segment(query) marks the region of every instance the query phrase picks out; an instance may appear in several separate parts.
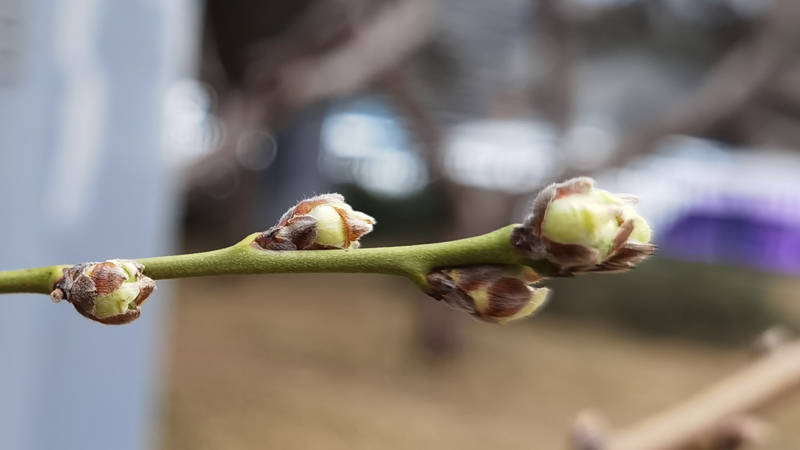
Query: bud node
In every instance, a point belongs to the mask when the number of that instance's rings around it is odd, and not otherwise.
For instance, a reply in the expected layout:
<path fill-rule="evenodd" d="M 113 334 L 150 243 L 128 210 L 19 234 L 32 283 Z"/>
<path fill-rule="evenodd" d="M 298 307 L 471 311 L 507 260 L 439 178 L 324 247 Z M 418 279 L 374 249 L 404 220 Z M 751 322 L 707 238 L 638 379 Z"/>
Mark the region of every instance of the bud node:
<path fill-rule="evenodd" d="M 63 269 L 64 276 L 56 282 L 50 296 L 55 303 L 65 300 L 72 304 L 80 314 L 90 319 L 106 324 L 122 324 L 131 322 L 141 315 L 141 306 L 155 289 L 155 282 L 143 274 L 144 266 L 133 261 L 115 259 L 99 263 L 85 263 Z"/>
<path fill-rule="evenodd" d="M 342 195 L 332 193 L 314 197 L 302 201 L 287 211 L 277 224 L 259 235 L 254 242 L 260 249 L 281 251 L 290 250 L 317 250 L 358 248 L 360 237 L 371 232 L 375 221 L 371 216 L 354 210 L 346 203 Z"/>
<path fill-rule="evenodd" d="M 435 299 L 443 301 L 453 308 L 467 313 L 481 320 L 496 323 L 505 323 L 529 316 L 543 306 L 550 290 L 543 288 L 534 288 L 528 285 L 542 278 L 528 267 L 520 266 L 485 265 L 469 266 L 437 270 L 427 276 L 429 287 L 428 294 Z"/>

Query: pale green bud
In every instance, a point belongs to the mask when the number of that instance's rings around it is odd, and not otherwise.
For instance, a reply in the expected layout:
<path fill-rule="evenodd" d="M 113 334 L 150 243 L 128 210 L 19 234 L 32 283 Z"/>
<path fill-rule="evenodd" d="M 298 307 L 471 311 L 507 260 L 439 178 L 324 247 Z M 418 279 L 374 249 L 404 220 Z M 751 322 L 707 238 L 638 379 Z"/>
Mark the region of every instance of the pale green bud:
<path fill-rule="evenodd" d="M 645 244 L 650 242 L 652 232 L 649 225 L 634 209 L 630 197 L 620 197 L 600 189 L 593 189 L 588 192 L 564 196 L 552 201 L 546 211 L 541 226 L 541 235 L 557 243 L 585 245 L 597 249 L 603 259 L 611 252 L 615 241 L 622 230 L 622 226 L 630 221 L 633 228 L 628 238 Z"/>
<path fill-rule="evenodd" d="M 323 204 L 313 208 L 308 214 L 317 220 L 317 234 L 315 242 L 321 245 L 339 248 L 344 248 L 347 244 L 347 236 L 344 221 L 335 208 L 327 204 Z"/>
<path fill-rule="evenodd" d="M 543 258 L 555 263 L 563 274 L 585 271 L 617 271 L 629 269 L 653 253 L 656 247 L 650 244 L 653 232 L 646 220 L 635 211 L 637 199 L 629 195 L 610 193 L 604 190 L 594 188 L 594 181 L 588 178 L 576 178 L 562 183 L 550 185 L 539 194 L 533 204 L 533 210 L 522 226 L 515 230 L 514 246 L 527 252 L 535 259 Z"/>
<path fill-rule="evenodd" d="M 285 213 L 277 225 L 262 233 L 255 241 L 261 248 L 272 250 L 301 250 L 358 248 L 360 237 L 372 231 L 375 220 L 371 216 L 355 210 L 344 201 L 344 197 L 339 194 L 324 194 L 300 202 Z"/>

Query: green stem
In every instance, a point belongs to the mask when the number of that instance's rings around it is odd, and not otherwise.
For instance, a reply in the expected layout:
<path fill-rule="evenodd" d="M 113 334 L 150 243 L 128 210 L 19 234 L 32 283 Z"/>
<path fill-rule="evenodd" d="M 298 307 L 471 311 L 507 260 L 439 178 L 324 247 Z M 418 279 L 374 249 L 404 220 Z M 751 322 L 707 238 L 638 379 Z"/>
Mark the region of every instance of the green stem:
<path fill-rule="evenodd" d="M 0 293 L 43 293 L 48 294 L 52 291 L 55 281 L 63 276 L 62 269 L 70 266 L 47 266 L 49 267 L 4 271 L 0 272 Z"/>
<path fill-rule="evenodd" d="M 312 272 L 348 272 L 393 274 L 406 276 L 423 288 L 427 287 L 426 276 L 433 268 L 478 264 L 489 264 L 528 265 L 544 275 L 553 269 L 547 261 L 532 261 L 511 245 L 511 234 L 516 225 L 510 225 L 484 235 L 453 241 L 431 244 L 346 250 L 282 251 L 269 251 L 258 248 L 254 243 L 258 233 L 249 236 L 233 246 L 208 252 L 138 259 L 145 267 L 144 273 L 154 279 L 162 279 L 237 274 Z M 17 292 L 31 292 L 50 293 L 55 282 L 62 276 L 62 269 L 69 266 L 51 266 L 42 268 L 0 272 L 0 293 Z"/>

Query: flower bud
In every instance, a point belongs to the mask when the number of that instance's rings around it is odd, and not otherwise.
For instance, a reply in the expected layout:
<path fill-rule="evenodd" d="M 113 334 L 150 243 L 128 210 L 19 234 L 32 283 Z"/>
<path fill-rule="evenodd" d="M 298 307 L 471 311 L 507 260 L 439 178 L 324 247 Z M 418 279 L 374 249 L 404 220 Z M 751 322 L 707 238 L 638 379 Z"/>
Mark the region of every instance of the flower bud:
<path fill-rule="evenodd" d="M 481 320 L 496 323 L 505 323 L 529 316 L 541 308 L 548 298 L 549 288 L 534 288 L 529 285 L 542 278 L 531 269 L 524 266 L 475 265 L 438 270 L 428 275 L 427 280 L 430 286 L 428 294 L 434 298 L 443 301 L 452 307 L 466 312 Z"/>
<path fill-rule="evenodd" d="M 606 191 L 594 188 L 594 180 L 582 177 L 551 185 L 539 193 L 533 204 L 533 211 L 526 219 L 523 225 L 515 230 L 513 241 L 516 247 L 528 253 L 534 259 L 544 258 L 555 264 L 563 275 L 584 272 L 611 272 L 628 270 L 654 253 L 656 247 L 650 243 L 652 232 L 648 223 L 633 209 L 638 201 L 636 197 L 623 194 L 612 194 Z"/>
<path fill-rule="evenodd" d="M 333 193 L 313 197 L 302 201 L 287 211 L 281 218 L 278 224 L 261 234 L 255 241 L 261 248 L 269 250 L 301 250 L 358 248 L 358 238 L 372 231 L 375 219 L 368 215 L 354 210 L 346 203 L 342 195 Z"/>
<path fill-rule="evenodd" d="M 144 266 L 134 261 L 113 259 L 100 263 L 84 263 L 64 269 L 64 276 L 56 282 L 50 297 L 56 302 L 65 300 L 71 303 L 79 313 L 88 318 L 106 324 L 121 324 L 128 323 L 138 318 L 141 313 L 140 308 L 155 288 L 155 282 L 143 274 Z"/>

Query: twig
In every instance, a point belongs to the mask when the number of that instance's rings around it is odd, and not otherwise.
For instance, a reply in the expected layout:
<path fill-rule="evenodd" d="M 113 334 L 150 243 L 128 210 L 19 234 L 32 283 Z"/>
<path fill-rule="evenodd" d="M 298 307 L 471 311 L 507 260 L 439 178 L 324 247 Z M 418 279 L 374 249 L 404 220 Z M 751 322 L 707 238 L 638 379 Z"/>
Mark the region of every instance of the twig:
<path fill-rule="evenodd" d="M 509 225 L 484 235 L 441 243 L 365 249 L 358 249 L 360 237 L 372 231 L 375 219 L 345 203 L 343 195 L 331 193 L 305 199 L 287 210 L 276 225 L 263 232 L 251 234 L 233 246 L 209 252 L 128 260 L 121 259 L 0 272 L 0 293 L 28 292 L 48 293 L 55 302 L 68 301 L 85 317 L 107 324 L 129 323 L 141 315 L 141 307 L 156 287 L 153 280 L 160 279 L 236 274 L 346 272 L 382 273 L 406 276 L 432 297 L 485 321 L 503 323 L 531 315 L 545 303 L 549 290 L 530 286 L 548 276 L 570 276 L 587 272 L 618 273 L 632 268 L 654 253 L 649 225 L 634 209 L 635 199 L 628 195 L 616 195 L 596 188 L 590 178 L 578 178 L 548 186 L 537 197 L 524 224 Z"/>
<path fill-rule="evenodd" d="M 344 35 L 323 53 L 306 55 L 291 59 L 266 72 L 260 62 L 251 67 L 247 89 L 257 97 L 257 102 L 269 108 L 258 107 L 254 114 L 266 115 L 265 120 L 273 122 L 311 103 L 325 99 L 355 92 L 395 67 L 426 41 L 432 28 L 438 2 L 429 0 L 394 0 L 370 15 L 369 20 L 352 27 L 349 33 Z"/>
<path fill-rule="evenodd" d="M 738 44 L 711 70 L 699 91 L 682 107 L 659 120 L 624 138 L 608 166 L 621 166 L 642 153 L 649 151 L 658 140 L 670 134 L 700 134 L 705 133 L 740 112 L 766 91 L 774 80 L 786 69 L 791 67 L 800 37 L 800 29 L 797 25 L 800 14 L 800 4 L 795 0 L 775 0 L 769 8 L 759 29 L 749 38 Z"/>
<path fill-rule="evenodd" d="M 699 441 L 714 440 L 730 431 L 731 424 L 738 419 L 759 410 L 793 389 L 800 387 L 800 340 L 775 350 L 741 371 L 685 402 L 624 429 L 607 432 L 598 431 L 599 426 L 586 426 L 590 421 L 582 421 L 580 428 L 589 431 L 577 433 L 574 444 L 576 448 L 598 450 L 674 450 L 688 448 Z"/>
<path fill-rule="evenodd" d="M 145 266 L 144 274 L 155 280 L 177 278 L 219 275 L 271 273 L 315 272 L 383 273 L 407 276 L 421 286 L 427 286 L 426 276 L 433 268 L 474 264 L 485 264 L 530 265 L 543 275 L 553 271 L 546 260 L 533 261 L 512 246 L 511 232 L 519 225 L 510 225 L 487 234 L 460 240 L 431 244 L 347 250 L 269 251 L 258 248 L 253 242 L 261 233 L 254 233 L 233 246 L 207 252 L 139 259 L 135 261 Z M 39 268 L 0 272 L 0 293 L 23 292 L 50 293 L 55 282 L 62 277 L 62 270 L 70 266 L 58 265 Z"/>

